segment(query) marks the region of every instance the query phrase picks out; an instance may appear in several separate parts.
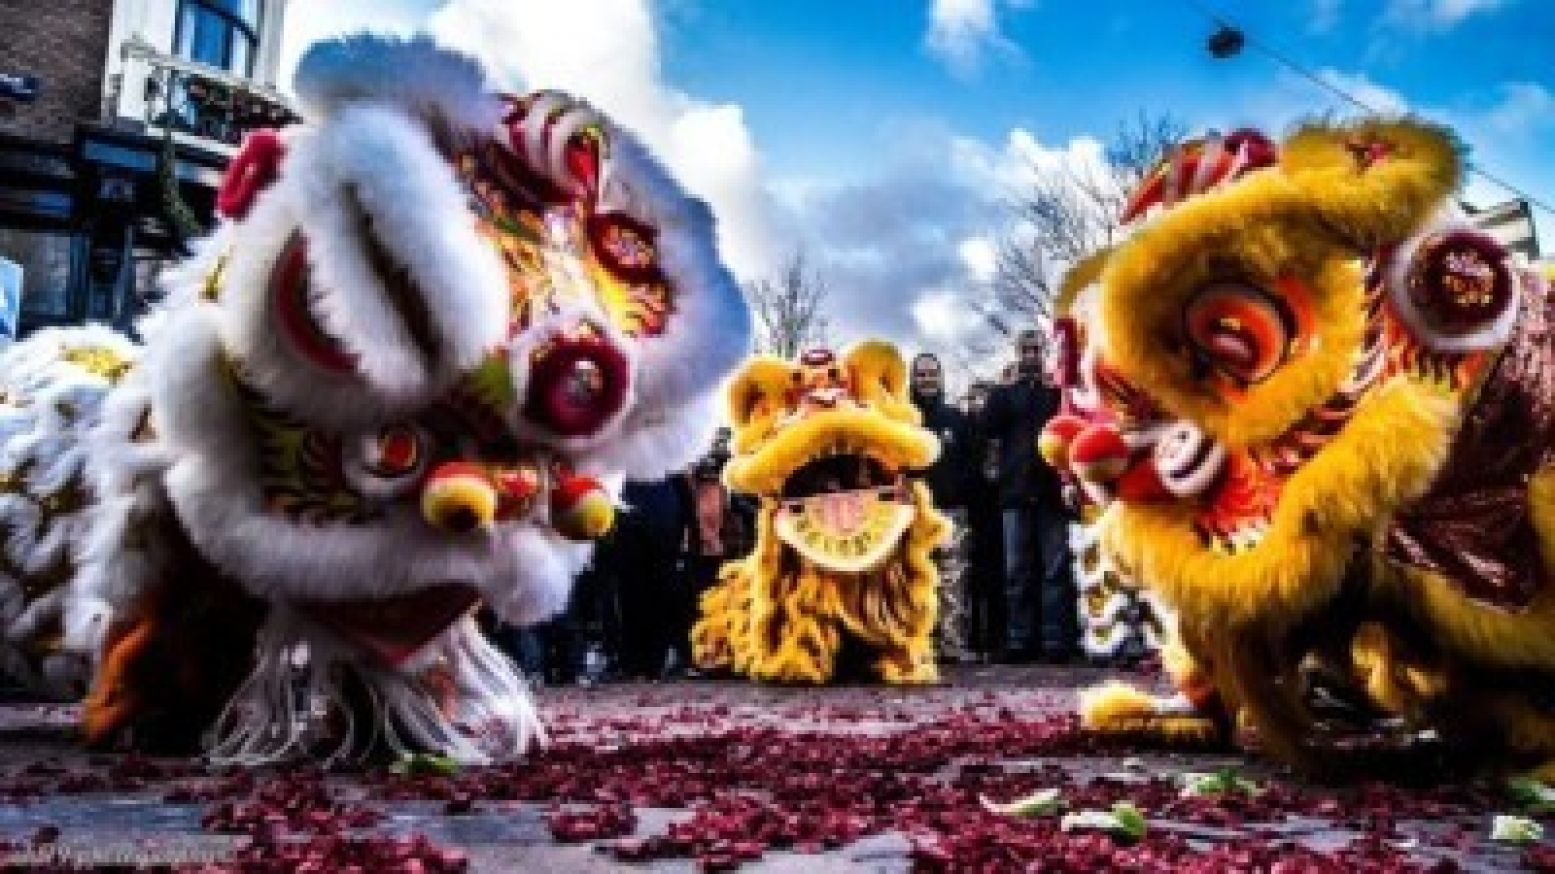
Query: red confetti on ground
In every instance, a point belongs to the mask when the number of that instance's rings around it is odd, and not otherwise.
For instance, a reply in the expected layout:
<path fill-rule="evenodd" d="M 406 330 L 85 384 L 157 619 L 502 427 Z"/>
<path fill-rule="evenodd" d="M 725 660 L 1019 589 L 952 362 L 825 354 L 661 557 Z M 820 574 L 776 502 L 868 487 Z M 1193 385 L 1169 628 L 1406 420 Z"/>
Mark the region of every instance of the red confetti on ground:
<path fill-rule="evenodd" d="M 632 833 L 636 828 L 637 820 L 629 805 L 617 803 L 597 806 L 585 809 L 564 810 L 560 809 L 550 811 L 546 817 L 548 827 L 553 837 L 562 842 L 579 842 L 618 837 Z"/>
<path fill-rule="evenodd" d="M 409 837 L 354 834 L 381 822 L 383 813 L 373 808 L 336 799 L 323 773 L 315 769 L 300 769 L 268 775 L 261 783 L 232 776 L 215 784 L 214 795 L 227 798 L 212 806 L 202 817 L 202 826 L 210 831 L 248 835 L 250 839 L 225 861 L 198 869 L 206 872 L 239 871 L 249 874 L 350 871 L 431 874 L 466 871 L 469 860 L 461 850 L 436 845 L 421 834 Z M 248 796 L 234 801 L 226 796 L 241 793 L 247 785 Z"/>
<path fill-rule="evenodd" d="M 553 725 L 566 740 L 525 761 L 452 775 L 378 776 L 370 790 L 383 799 L 498 799 L 591 805 L 582 809 L 556 809 L 547 817 L 552 833 L 560 841 L 606 840 L 601 846 L 621 861 L 691 858 L 706 870 L 731 869 L 773 850 L 821 852 L 890 830 L 910 835 L 913 867 L 921 871 L 1005 871 L 1041 866 L 1054 871 L 1136 870 L 1141 871 L 1401 872 L 1454 870 L 1454 862 L 1408 855 L 1397 823 L 1480 817 L 1496 800 L 1474 786 L 1406 790 L 1378 782 L 1336 791 L 1271 782 L 1257 795 L 1183 798 L 1178 783 L 1159 777 L 1074 779 L 1062 760 L 1117 753 L 1122 749 L 1083 732 L 1071 714 L 1022 719 L 1008 709 L 985 702 L 946 710 L 931 722 L 885 713 L 796 708 L 774 721 L 779 725 L 867 724 L 859 730 L 795 731 L 722 708 L 689 708 L 651 716 L 589 719 L 565 712 Z M 1015 818 L 985 811 L 978 798 L 1013 799 L 1047 787 L 1060 787 L 1071 809 L 1108 809 L 1115 801 L 1130 800 L 1153 821 L 1175 826 L 1153 829 L 1137 844 L 1125 845 L 1102 833 L 1062 833 L 1057 817 Z M 1246 828 L 1252 824 L 1281 822 L 1296 815 L 1342 828 L 1338 848 L 1321 852 Z M 632 809 L 645 807 L 690 809 L 690 817 L 671 823 L 662 833 L 635 837 Z M 1212 846 L 1188 840 L 1193 827 L 1223 830 Z"/>
<path fill-rule="evenodd" d="M 379 836 L 365 837 L 350 837 L 334 834 L 322 834 L 298 841 L 259 837 L 238 850 L 230 861 L 194 869 L 203 872 L 241 871 L 245 874 L 328 874 L 334 872 L 351 871 L 393 874 L 438 874 L 467 871 L 469 862 L 461 850 L 437 846 L 421 835 L 405 838 Z"/>
<path fill-rule="evenodd" d="M 329 834 L 372 826 L 381 820 L 382 814 L 373 808 L 335 801 L 321 772 L 309 769 L 280 773 L 266 779 L 249 799 L 240 801 L 226 800 L 209 809 L 202 818 L 202 827 L 210 831 L 233 834 L 272 835 L 294 832 Z"/>

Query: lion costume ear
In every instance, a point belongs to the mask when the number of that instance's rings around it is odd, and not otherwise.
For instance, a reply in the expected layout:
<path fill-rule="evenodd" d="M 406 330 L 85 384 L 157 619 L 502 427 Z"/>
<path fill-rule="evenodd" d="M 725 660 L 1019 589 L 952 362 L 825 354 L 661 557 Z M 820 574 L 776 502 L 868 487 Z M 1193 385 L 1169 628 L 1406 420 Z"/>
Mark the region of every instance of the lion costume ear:
<path fill-rule="evenodd" d="M 1460 186 L 1464 170 L 1463 147 L 1449 130 L 1417 119 L 1371 120 L 1342 125 L 1315 123 L 1299 128 L 1280 148 L 1279 167 L 1283 173 L 1310 197 L 1316 208 L 1336 229 L 1363 248 L 1369 249 L 1406 239 L 1427 223 Z"/>
<path fill-rule="evenodd" d="M 772 356 L 758 356 L 750 360 L 728 380 L 725 392 L 728 417 L 734 428 L 734 452 L 741 452 L 741 444 L 747 434 L 760 436 L 769 429 L 762 424 L 774 422 L 789 410 L 788 395 L 794 383 L 795 369 L 787 362 Z"/>
<path fill-rule="evenodd" d="M 877 340 L 858 343 L 849 350 L 844 359 L 857 398 L 862 402 L 872 404 L 892 417 L 915 422 L 919 419 L 916 409 L 909 401 L 906 394 L 907 367 L 898 350 L 891 344 Z"/>
<path fill-rule="evenodd" d="M 1092 253 L 1077 261 L 1063 276 L 1058 293 L 1054 300 L 1053 311 L 1058 316 L 1068 316 L 1076 300 L 1084 289 L 1099 280 L 1112 253 L 1112 248 L 1108 247 Z"/>

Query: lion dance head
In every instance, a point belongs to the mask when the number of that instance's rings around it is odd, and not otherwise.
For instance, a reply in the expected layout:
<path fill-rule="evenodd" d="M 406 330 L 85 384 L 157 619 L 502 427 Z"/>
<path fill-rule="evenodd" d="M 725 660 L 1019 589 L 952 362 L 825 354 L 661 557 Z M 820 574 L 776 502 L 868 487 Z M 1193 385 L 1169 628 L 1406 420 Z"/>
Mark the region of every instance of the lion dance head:
<path fill-rule="evenodd" d="M 0 529 L 28 528 L 26 563 L 54 576 L 0 583 L 0 593 L 61 611 L 68 642 L 100 657 L 85 717 L 91 738 L 148 737 L 150 723 L 207 740 L 214 759 L 243 763 L 388 750 L 433 750 L 471 763 L 514 757 L 542 735 L 524 682 L 476 623 L 482 607 L 497 621 L 532 624 L 563 609 L 572 580 L 609 524 L 622 476 L 655 477 L 688 464 L 713 431 L 720 382 L 748 350 L 749 313 L 717 253 L 709 209 L 685 193 L 635 137 L 583 102 L 554 91 L 515 96 L 490 89 L 484 68 L 431 42 L 362 36 L 316 44 L 304 54 L 295 77 L 304 123 L 250 136 L 217 194 L 222 223 L 166 281 L 167 295 L 112 378 L 85 382 L 104 396 L 63 423 L 31 414 L 3 417 L 29 434 L 0 433 L 0 471 L 89 521 L 78 526 L 31 511 L 32 498 L 0 501 Z M 23 344 L 13 355 L 63 375 L 90 351 L 91 336 L 56 334 Z M 56 461 L 15 454 L 42 445 Z M 34 391 L 27 411 L 55 395 Z"/>
<path fill-rule="evenodd" d="M 1442 665 L 1456 646 L 1495 661 L 1502 631 L 1484 605 L 1516 612 L 1528 607 L 1542 579 L 1539 504 L 1526 491 L 1548 450 L 1538 373 L 1549 347 L 1544 283 L 1466 219 L 1454 200 L 1465 168 L 1460 146 L 1448 131 L 1416 120 L 1367 119 L 1345 124 L 1308 123 L 1279 144 L 1251 130 L 1193 141 L 1171 151 L 1128 201 L 1122 242 L 1076 267 L 1060 309 L 1065 412 L 1044 431 L 1041 451 L 1100 512 L 1100 542 L 1120 569 L 1162 591 L 1178 610 L 1181 633 L 1223 698 L 1276 748 L 1321 747 L 1327 682 L 1350 687 L 1362 710 L 1396 717 L 1427 713 L 1441 674 L 1396 660 L 1410 639 Z M 1490 537 L 1463 537 L 1470 526 L 1441 524 L 1504 493 L 1507 511 Z"/>
<path fill-rule="evenodd" d="M 754 554 L 725 566 L 719 585 L 703 596 L 702 617 L 692 632 L 697 662 L 769 681 L 823 683 L 834 677 L 844 652 L 862 654 L 873 676 L 892 683 L 929 682 L 936 678 L 931 637 L 937 610 L 937 571 L 930 554 L 948 533 L 950 523 L 933 508 L 927 487 L 912 477 L 936 458 L 938 443 L 906 396 L 906 367 L 897 349 L 883 342 L 864 342 L 840 357 L 823 348 L 805 352 L 796 363 L 763 356 L 749 361 L 730 381 L 726 393 L 733 426 L 732 453 L 724 478 L 732 489 L 761 497 Z"/>

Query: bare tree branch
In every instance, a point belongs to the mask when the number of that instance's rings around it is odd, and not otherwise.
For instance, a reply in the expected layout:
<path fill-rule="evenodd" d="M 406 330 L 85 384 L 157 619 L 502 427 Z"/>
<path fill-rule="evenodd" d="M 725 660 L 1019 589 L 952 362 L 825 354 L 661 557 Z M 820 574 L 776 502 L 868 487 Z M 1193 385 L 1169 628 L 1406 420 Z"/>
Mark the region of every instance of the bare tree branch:
<path fill-rule="evenodd" d="M 825 343 L 829 329 L 825 305 L 830 293 L 829 284 L 818 274 L 810 270 L 804 250 L 796 250 L 774 276 L 745 283 L 744 291 L 755 318 L 757 350 L 790 359 L 806 347 Z"/>
<path fill-rule="evenodd" d="M 1142 110 L 1136 117 L 1121 123 L 1104 150 L 1104 167 L 1065 165 L 1054 171 L 1039 170 L 1033 174 L 1035 181 L 1027 189 L 1014 193 L 1008 206 L 1012 231 L 1000 241 L 990 299 L 979 308 L 995 331 L 1006 336 L 1025 326 L 1044 328 L 1050 323 L 1052 302 L 1062 271 L 1082 258 L 1119 241 L 1121 228 L 1118 221 L 1128 196 L 1167 151 L 1183 139 L 1187 128 L 1171 115 L 1151 115 Z"/>

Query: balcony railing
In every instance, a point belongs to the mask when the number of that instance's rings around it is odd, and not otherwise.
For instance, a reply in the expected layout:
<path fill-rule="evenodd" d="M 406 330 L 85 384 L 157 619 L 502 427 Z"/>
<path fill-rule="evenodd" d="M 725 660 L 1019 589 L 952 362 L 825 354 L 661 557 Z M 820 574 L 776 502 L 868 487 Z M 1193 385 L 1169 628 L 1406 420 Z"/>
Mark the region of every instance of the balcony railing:
<path fill-rule="evenodd" d="M 140 60 L 152 70 L 144 82 L 144 121 L 149 127 L 170 128 L 173 132 L 236 147 L 248 131 L 258 128 L 283 126 L 298 120 L 284 97 L 272 89 L 222 70 L 159 52 L 141 38 L 133 36 L 123 44 L 121 52 L 125 60 Z M 132 87 L 132 82 L 126 80 L 121 87 Z"/>

